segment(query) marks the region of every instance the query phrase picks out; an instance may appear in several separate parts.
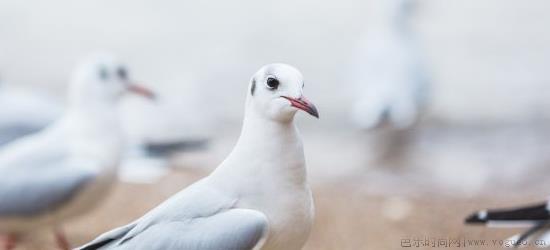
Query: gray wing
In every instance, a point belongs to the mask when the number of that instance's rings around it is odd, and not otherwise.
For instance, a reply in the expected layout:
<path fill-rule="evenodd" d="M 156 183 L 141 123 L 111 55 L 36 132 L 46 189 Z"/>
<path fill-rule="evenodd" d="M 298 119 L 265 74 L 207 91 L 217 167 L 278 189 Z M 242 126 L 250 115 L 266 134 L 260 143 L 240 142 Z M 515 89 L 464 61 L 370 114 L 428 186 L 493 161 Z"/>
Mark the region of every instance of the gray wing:
<path fill-rule="evenodd" d="M 232 209 L 207 217 L 200 217 L 185 221 L 163 221 L 152 225 L 145 230 L 129 238 L 125 236 L 133 228 L 132 224 L 103 235 L 96 240 L 80 249 L 84 250 L 101 249 L 126 249 L 169 250 L 174 249 L 197 250 L 217 250 L 221 249 L 232 250 L 248 250 L 262 244 L 267 234 L 268 228 L 268 222 L 265 215 L 257 211 L 246 209 Z"/>
<path fill-rule="evenodd" d="M 91 242 L 85 245 L 78 248 L 80 250 L 89 250 L 100 249 L 108 244 L 121 239 L 136 226 L 136 223 L 132 223 L 115 229 L 114 229 L 101 235 Z"/>
<path fill-rule="evenodd" d="M 35 133 L 41 130 L 44 127 L 22 126 L 11 126 L 7 127 L 1 127 L 0 130 L 0 146 L 7 144 L 17 139 L 25 136 L 31 134 Z"/>
<path fill-rule="evenodd" d="M 56 164 L 37 167 L 20 167 L 4 168 L 0 169 L 0 217 L 10 217 L 39 215 L 55 209 L 69 201 L 90 181 L 96 176 L 93 172 L 83 170 L 65 163 Z M 61 164 L 67 164 L 65 167 Z"/>

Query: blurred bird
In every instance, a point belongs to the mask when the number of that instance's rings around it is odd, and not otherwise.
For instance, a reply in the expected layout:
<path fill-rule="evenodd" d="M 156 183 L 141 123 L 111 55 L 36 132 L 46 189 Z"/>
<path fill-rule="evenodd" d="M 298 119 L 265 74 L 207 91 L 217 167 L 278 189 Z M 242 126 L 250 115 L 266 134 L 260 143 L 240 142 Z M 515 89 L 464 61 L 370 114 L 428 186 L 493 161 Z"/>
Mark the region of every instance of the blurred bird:
<path fill-rule="evenodd" d="M 466 218 L 465 222 L 468 224 L 475 224 L 484 225 L 490 227 L 529 227 L 531 228 L 521 234 L 515 236 L 510 239 L 514 244 L 515 247 L 523 245 L 530 239 L 540 240 L 544 244 L 537 245 L 540 247 L 550 247 L 550 201 L 546 201 L 540 203 L 511 209 L 485 210 L 477 212 Z"/>
<path fill-rule="evenodd" d="M 120 118 L 127 144 L 119 172 L 120 179 L 127 182 L 151 183 L 168 173 L 169 158 L 179 153 L 203 149 L 207 147 L 208 141 L 204 133 L 197 135 L 190 134 L 189 126 L 183 132 L 174 130 L 178 125 L 189 124 L 195 127 L 204 126 L 196 117 L 174 118 L 174 109 L 180 109 L 183 101 L 165 97 L 171 97 L 165 94 L 162 99 L 155 102 L 145 101 L 127 97 L 119 106 Z M 6 144 L 24 136 L 35 133 L 51 124 L 62 116 L 64 107 L 52 97 L 29 90 L 4 86 L 0 86 L 0 146 Z"/>
<path fill-rule="evenodd" d="M 117 102 L 126 92 L 133 92 L 153 99 L 153 95 L 149 90 L 131 83 L 125 66 L 114 57 L 106 54 L 98 54 L 90 57 L 77 68 L 71 83 L 69 93 L 69 104 L 63 116 L 53 124 L 41 132 L 21 139 L 7 146 L 0 151 L 0 176 L 4 176 L 0 183 L 0 232 L 7 235 L 5 249 L 12 249 L 20 236 L 44 228 L 53 228 L 58 246 L 63 249 L 69 249 L 68 242 L 59 227 L 66 219 L 83 214 L 99 203 L 105 196 L 116 176 L 116 168 L 119 163 L 123 148 L 123 138 L 116 109 Z"/>
<path fill-rule="evenodd" d="M 254 75 L 249 86 L 246 103 L 245 114 L 241 136 L 232 152 L 211 175 L 193 184 L 175 195 L 142 217 L 129 224 L 106 233 L 79 249 L 146 249 L 150 250 L 163 249 L 285 249 L 289 250 L 300 249 L 308 238 L 313 218 L 313 206 L 311 192 L 307 185 L 305 161 L 301 138 L 293 121 L 296 111 L 302 110 L 316 117 L 318 113 L 315 107 L 303 95 L 303 79 L 301 73 L 293 67 L 283 64 L 271 64 L 263 67 Z"/>
<path fill-rule="evenodd" d="M 0 84 L 0 146 L 1 146 L 23 136 L 37 132 L 49 125 L 59 117 L 63 111 L 63 106 L 53 98 L 30 90 L 26 90 L 19 88 L 8 87 Z"/>
<path fill-rule="evenodd" d="M 364 129 L 371 129 L 386 124 L 398 129 L 404 129 L 414 124 L 422 107 L 426 101 L 427 95 L 428 77 L 413 37 L 407 26 L 408 17 L 412 3 L 408 0 L 383 0 L 382 4 L 386 14 L 379 26 L 368 29 L 362 38 L 356 54 L 355 70 L 353 81 L 357 82 L 358 92 L 358 97 L 353 110 L 352 117 L 358 126 Z"/>
<path fill-rule="evenodd" d="M 411 0 L 381 0 L 375 2 L 380 10 L 376 12 L 380 17 L 367 30 L 360 40 L 352 68 L 351 81 L 355 83 L 356 101 L 352 109 L 351 117 L 353 122 L 360 128 L 368 131 L 375 137 L 377 132 L 382 133 L 380 141 L 375 138 L 378 157 L 384 160 L 387 154 L 394 156 L 399 152 L 387 152 L 388 150 L 399 149 L 406 141 L 410 130 L 416 122 L 423 110 L 428 98 L 428 78 L 419 49 L 416 45 L 413 35 L 408 26 L 408 21 L 412 6 Z"/>

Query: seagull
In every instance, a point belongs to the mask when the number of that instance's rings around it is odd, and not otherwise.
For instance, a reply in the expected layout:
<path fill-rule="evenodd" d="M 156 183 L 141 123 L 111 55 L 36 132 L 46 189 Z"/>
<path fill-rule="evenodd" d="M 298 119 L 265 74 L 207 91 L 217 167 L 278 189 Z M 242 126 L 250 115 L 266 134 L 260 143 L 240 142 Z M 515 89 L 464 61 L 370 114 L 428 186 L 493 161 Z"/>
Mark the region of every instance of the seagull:
<path fill-rule="evenodd" d="M 412 0 L 379 0 L 374 2 L 371 24 L 361 36 L 352 61 L 350 76 L 350 82 L 354 83 L 354 89 L 355 101 L 352 106 L 350 117 L 354 125 L 359 129 L 367 132 L 365 136 L 367 141 L 368 161 L 373 165 L 382 165 L 390 167 L 396 167 L 404 165 L 406 153 L 417 122 L 425 110 L 429 98 L 429 79 L 420 50 L 417 46 L 413 33 L 408 26 L 409 17 L 412 12 Z"/>
<path fill-rule="evenodd" d="M 58 245 L 62 249 L 69 249 L 69 245 L 60 227 L 64 221 L 89 211 L 105 197 L 116 176 L 116 168 L 120 160 L 124 141 L 117 118 L 116 103 L 126 92 L 134 92 L 153 99 L 153 92 L 130 82 L 126 67 L 113 56 L 106 54 L 95 54 L 86 59 L 75 71 L 69 90 L 68 106 L 63 116 L 41 132 L 20 139 L 4 147 L 0 152 L 0 227 L 0 233 L 6 235 L 5 249 L 14 249 L 20 236 L 45 228 L 52 228 Z"/>
<path fill-rule="evenodd" d="M 483 210 L 475 213 L 466 218 L 465 222 L 468 224 L 472 224 L 485 225 L 489 227 L 527 227 L 531 228 L 519 235 L 512 237 L 511 239 L 515 247 L 522 246 L 528 239 L 533 238 L 537 240 L 542 240 L 546 243 L 545 247 L 550 247 L 550 201 L 545 201 L 537 204 L 533 204 L 521 207 L 509 209 Z"/>
<path fill-rule="evenodd" d="M 374 25 L 368 29 L 362 36 L 355 56 L 351 81 L 356 83 L 357 100 L 353 106 L 351 116 L 354 123 L 361 129 L 370 130 L 381 127 L 386 127 L 401 130 L 411 127 L 417 120 L 428 98 L 428 78 L 419 49 L 416 44 L 414 37 L 408 26 L 408 17 L 411 12 L 411 0 L 381 0 L 376 2 L 381 10 L 376 13 L 383 15 L 378 22 L 373 21 Z"/>
<path fill-rule="evenodd" d="M 62 105 L 52 97 L 22 88 L 8 87 L 0 83 L 0 146 L 4 145 L 26 135 L 38 132 L 53 123 L 57 118 L 61 116 L 63 109 Z"/>
<path fill-rule="evenodd" d="M 230 154 L 211 174 L 179 192 L 140 218 L 129 224 L 105 233 L 89 243 L 79 248 L 83 250 L 98 249 L 145 249 L 149 250 L 176 249 L 196 250 L 219 249 L 237 250 L 246 249 L 285 249 L 290 250 L 301 249 L 309 235 L 314 215 L 314 209 L 312 195 L 307 183 L 304 151 L 299 133 L 294 123 L 294 116 L 298 110 L 302 110 L 315 117 L 319 117 L 316 107 L 303 96 L 304 81 L 301 73 L 293 67 L 285 64 L 269 64 L 261 68 L 251 79 L 247 93 L 244 121 L 241 134 L 236 145 Z"/>

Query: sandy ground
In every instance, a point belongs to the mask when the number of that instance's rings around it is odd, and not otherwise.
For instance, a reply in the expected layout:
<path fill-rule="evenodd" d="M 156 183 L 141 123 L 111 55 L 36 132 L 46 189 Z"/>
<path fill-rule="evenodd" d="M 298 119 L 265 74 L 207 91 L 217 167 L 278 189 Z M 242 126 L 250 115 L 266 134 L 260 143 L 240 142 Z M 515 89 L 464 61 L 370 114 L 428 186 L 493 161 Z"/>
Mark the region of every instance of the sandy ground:
<path fill-rule="evenodd" d="M 470 212 L 483 207 L 501 206 L 513 202 L 503 202 L 505 197 L 494 197 L 488 200 L 484 197 L 460 198 L 452 199 L 434 195 L 429 195 L 417 197 L 373 195 L 362 191 L 361 186 L 369 185 L 356 180 L 322 185 L 313 185 L 317 214 L 313 231 L 304 249 L 308 250 L 339 249 L 402 249 L 401 244 L 414 244 L 415 239 L 444 240 L 456 239 L 463 240 L 486 240 L 485 246 L 475 247 L 471 245 L 452 248 L 481 249 L 500 249 L 500 245 L 493 245 L 492 240 L 501 240 L 519 231 L 511 229 L 487 229 L 480 227 L 465 227 L 461 221 Z M 135 184 L 118 184 L 106 202 L 88 216 L 74 220 L 64 228 L 72 245 L 77 245 L 87 242 L 102 232 L 131 221 L 179 190 L 178 186 L 183 188 L 206 173 L 195 171 L 178 171 L 153 185 Z M 50 235 L 43 234 L 39 236 L 33 236 L 35 242 L 22 244 L 18 249 L 55 249 Z M 539 197 L 513 197 L 514 202 L 532 200 Z M 415 249 L 448 249 L 449 247 L 429 247 L 423 246 Z"/>

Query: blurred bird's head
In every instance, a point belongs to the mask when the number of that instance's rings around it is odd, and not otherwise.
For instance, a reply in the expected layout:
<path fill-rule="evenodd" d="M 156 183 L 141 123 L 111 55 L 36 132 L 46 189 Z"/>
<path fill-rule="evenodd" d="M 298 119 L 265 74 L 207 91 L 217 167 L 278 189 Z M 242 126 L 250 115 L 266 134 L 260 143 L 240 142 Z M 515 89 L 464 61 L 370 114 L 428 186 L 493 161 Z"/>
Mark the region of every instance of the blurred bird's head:
<path fill-rule="evenodd" d="M 270 64 L 263 67 L 252 77 L 249 89 L 247 105 L 247 109 L 253 109 L 246 112 L 255 112 L 255 113 L 273 120 L 282 121 L 291 121 L 297 111 L 302 110 L 315 117 L 319 117 L 317 109 L 303 94 L 304 83 L 302 74 L 295 68 L 289 65 L 283 64 Z"/>
<path fill-rule="evenodd" d="M 384 0 L 385 7 L 389 17 L 394 25 L 401 26 L 405 25 L 409 22 L 410 16 L 414 13 L 416 8 L 417 8 L 416 1 L 412 0 Z"/>
<path fill-rule="evenodd" d="M 71 101 L 87 105 L 99 102 L 102 103 L 115 103 L 126 93 L 132 92 L 154 100 L 154 94 L 149 90 L 134 83 L 129 74 L 127 67 L 115 57 L 109 54 L 99 53 L 87 57 L 76 69 L 71 83 L 70 96 Z"/>

